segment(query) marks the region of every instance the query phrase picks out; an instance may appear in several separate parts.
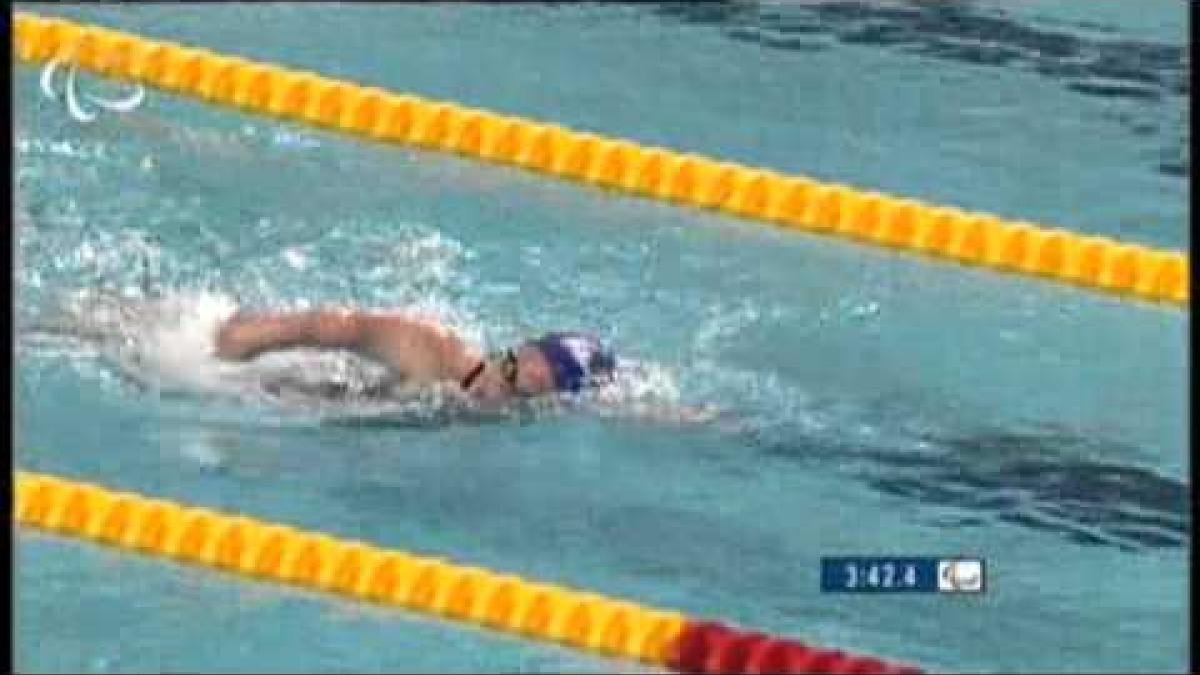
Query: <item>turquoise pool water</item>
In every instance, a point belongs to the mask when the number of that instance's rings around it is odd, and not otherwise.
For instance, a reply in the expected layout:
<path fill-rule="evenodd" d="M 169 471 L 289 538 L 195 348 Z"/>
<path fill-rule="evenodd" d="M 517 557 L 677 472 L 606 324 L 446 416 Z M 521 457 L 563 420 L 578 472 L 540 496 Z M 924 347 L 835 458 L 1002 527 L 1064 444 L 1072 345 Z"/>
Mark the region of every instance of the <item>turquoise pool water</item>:
<path fill-rule="evenodd" d="M 15 66 L 17 319 L 53 317 L 63 294 L 86 288 L 181 301 L 180 327 L 165 344 L 143 343 L 131 374 L 81 344 L 23 339 L 16 361 L 16 466 L 219 508 L 587 589 L 946 671 L 1182 671 L 1187 661 L 1187 313 L 1050 284 L 949 266 L 702 212 L 611 195 L 458 158 L 363 143 L 152 93 L 136 112 L 81 125 L 40 94 L 37 69 Z M 1187 248 L 1186 9 L 1181 3 L 1129 1 L 1094 8 L 1063 2 L 862 5 L 854 3 L 606 6 L 22 6 L 382 86 L 875 189 L 1177 249 Z M 575 415 L 484 425 L 331 424 L 312 414 L 231 399 L 199 353 L 206 304 L 221 293 L 258 306 L 342 301 L 375 306 L 418 303 L 491 345 L 543 327 L 595 327 L 637 364 L 630 396 L 723 406 L 738 428 L 664 426 Z M 16 537 L 16 665 L 20 671 L 603 671 L 615 664 L 577 653 L 304 592 L 251 583 L 20 530 Z M 989 591 L 984 597 L 836 597 L 818 593 L 820 555 L 962 553 L 988 558 Z M 81 77 L 88 92 L 113 85 Z"/>

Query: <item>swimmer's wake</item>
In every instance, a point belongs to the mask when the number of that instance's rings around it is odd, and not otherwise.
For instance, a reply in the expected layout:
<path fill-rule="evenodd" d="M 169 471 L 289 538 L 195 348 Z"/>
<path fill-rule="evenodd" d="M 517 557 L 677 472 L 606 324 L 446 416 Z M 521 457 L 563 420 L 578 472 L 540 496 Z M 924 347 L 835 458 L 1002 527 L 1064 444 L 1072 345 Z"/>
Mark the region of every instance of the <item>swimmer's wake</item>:
<path fill-rule="evenodd" d="M 351 354 L 299 350 L 270 354 L 246 363 L 227 363 L 213 356 L 213 341 L 217 324 L 235 310 L 231 299 L 207 294 L 183 294 L 151 300 L 85 292 L 72 296 L 53 317 L 44 317 L 22 326 L 21 339 L 30 344 L 67 341 L 97 355 L 124 380 L 143 388 L 166 392 L 236 398 L 300 411 L 349 416 L 427 416 L 434 406 L 430 392 L 406 391 L 391 379 L 383 367 Z"/>
<path fill-rule="evenodd" d="M 230 297 L 207 293 L 177 293 L 151 299 L 82 290 L 66 298 L 55 312 L 24 324 L 19 334 L 28 346 L 65 342 L 83 348 L 88 354 L 99 358 L 109 371 L 143 391 L 231 399 L 337 422 L 363 422 L 422 426 L 447 424 L 452 422 L 523 418 L 557 409 L 555 400 L 515 400 L 509 405 L 488 409 L 475 405 L 452 386 L 408 386 L 382 364 L 350 352 L 299 348 L 270 352 L 242 362 L 217 358 L 215 342 L 219 327 L 238 309 Z M 600 399 L 606 404 L 595 412 L 671 422 L 703 421 L 655 415 L 655 410 L 671 409 L 645 400 L 646 373 L 635 366 L 610 389 L 576 401 L 585 408 Z"/>

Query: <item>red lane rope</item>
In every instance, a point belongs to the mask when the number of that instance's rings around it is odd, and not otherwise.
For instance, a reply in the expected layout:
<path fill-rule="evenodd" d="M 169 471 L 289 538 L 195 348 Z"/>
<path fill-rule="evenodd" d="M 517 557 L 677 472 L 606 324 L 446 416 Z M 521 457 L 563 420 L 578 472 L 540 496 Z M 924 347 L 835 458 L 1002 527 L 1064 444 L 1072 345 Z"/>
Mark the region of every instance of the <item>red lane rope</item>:
<path fill-rule="evenodd" d="M 687 622 L 668 655 L 667 664 L 671 669 L 684 673 L 718 674 L 809 673 L 836 675 L 863 675 L 867 674 L 902 675 L 921 673 L 920 669 L 909 665 L 889 663 L 874 657 L 854 655 L 840 650 L 818 648 L 793 640 L 773 637 L 759 632 L 741 631 L 717 622 Z"/>

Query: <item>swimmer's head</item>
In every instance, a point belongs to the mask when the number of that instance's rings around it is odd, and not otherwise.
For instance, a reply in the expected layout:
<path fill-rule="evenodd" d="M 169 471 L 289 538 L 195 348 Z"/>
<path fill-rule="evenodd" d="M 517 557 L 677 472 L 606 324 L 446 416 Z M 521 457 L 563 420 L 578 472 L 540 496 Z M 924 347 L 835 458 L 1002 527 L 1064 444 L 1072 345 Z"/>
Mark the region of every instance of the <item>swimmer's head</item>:
<path fill-rule="evenodd" d="M 524 342 L 518 347 L 491 354 L 469 388 L 475 396 L 485 399 L 497 400 L 515 395 L 526 397 L 557 393 L 578 393 L 586 388 L 601 385 L 612 380 L 616 364 L 614 355 L 596 337 L 576 332 L 555 332 Z"/>
<path fill-rule="evenodd" d="M 611 381 L 616 365 L 614 354 L 593 336 L 575 332 L 558 332 L 547 334 L 539 339 L 526 343 L 539 353 L 548 369 L 554 391 L 576 393 L 586 387 L 598 385 Z"/>

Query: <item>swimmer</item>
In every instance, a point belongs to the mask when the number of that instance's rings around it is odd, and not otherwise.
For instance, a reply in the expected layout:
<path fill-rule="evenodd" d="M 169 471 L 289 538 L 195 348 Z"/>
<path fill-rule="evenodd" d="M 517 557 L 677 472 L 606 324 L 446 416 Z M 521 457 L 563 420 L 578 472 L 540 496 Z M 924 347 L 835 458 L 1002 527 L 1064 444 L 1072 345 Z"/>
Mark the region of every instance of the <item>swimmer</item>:
<path fill-rule="evenodd" d="M 584 332 L 554 332 L 487 355 L 435 319 L 410 313 L 327 309 L 279 313 L 237 312 L 217 328 L 216 355 L 223 360 L 238 361 L 251 359 L 267 352 L 297 348 L 338 349 L 353 352 L 381 364 L 407 386 L 448 386 L 474 403 L 484 407 L 559 393 L 575 394 L 613 382 L 616 369 L 616 356 L 597 338 Z M 716 412 L 709 408 L 695 409 L 650 410 L 643 406 L 633 415 L 661 421 L 705 422 Z"/>

